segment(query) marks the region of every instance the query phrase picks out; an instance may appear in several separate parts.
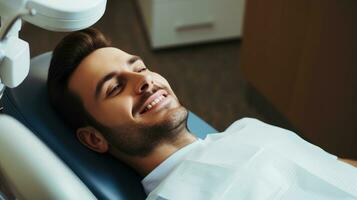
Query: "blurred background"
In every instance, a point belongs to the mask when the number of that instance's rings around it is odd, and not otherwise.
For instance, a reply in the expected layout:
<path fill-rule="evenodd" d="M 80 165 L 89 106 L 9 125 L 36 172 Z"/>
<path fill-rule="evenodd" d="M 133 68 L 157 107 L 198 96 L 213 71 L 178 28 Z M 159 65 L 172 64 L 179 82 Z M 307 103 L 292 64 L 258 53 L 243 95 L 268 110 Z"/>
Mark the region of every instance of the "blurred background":
<path fill-rule="evenodd" d="M 293 130 L 305 139 L 340 157 L 357 158 L 357 0 L 291 0 L 287 1 L 279 0 L 266 1 L 262 0 L 191 0 L 170 1 L 166 0 L 109 0 L 106 11 L 101 20 L 94 25 L 110 38 L 115 46 L 127 52 L 141 56 L 148 67 L 164 76 L 169 82 L 182 104 L 205 120 L 219 131 L 223 131 L 233 122 L 244 117 L 253 117 L 274 125 Z M 30 44 L 32 57 L 53 49 L 60 39 L 68 33 L 57 33 L 44 30 L 27 23 L 23 25 L 20 37 Z"/>
<path fill-rule="evenodd" d="M 240 36 L 237 34 L 236 38 L 223 39 L 223 41 L 215 42 L 194 44 L 190 43 L 185 45 L 171 45 L 167 48 L 152 49 L 151 43 L 145 23 L 140 1 L 126 0 L 108 0 L 105 15 L 93 26 L 100 30 L 111 39 L 114 45 L 119 48 L 132 54 L 139 55 L 150 69 L 159 73 L 165 77 L 169 82 L 182 103 L 189 109 L 201 117 L 221 132 L 229 125 L 236 120 L 245 116 L 264 118 L 255 109 L 247 104 L 244 93 L 245 87 L 245 82 L 242 77 L 242 73 L 239 67 L 241 43 Z M 66 33 L 53 32 L 38 28 L 26 22 L 22 29 L 20 37 L 29 42 L 32 57 L 47 51 L 51 51 Z M 162 27 L 162 22 L 167 16 L 159 16 L 159 22 Z M 240 24 L 229 24 L 229 26 L 243 26 Z M 162 30 L 162 32 L 167 32 L 170 30 Z M 190 30 L 193 32 L 202 30 Z M 207 31 L 205 26 L 203 32 Z M 207 32 L 211 32 L 210 27 Z M 144 5 L 148 7 L 153 5 Z M 229 16 L 233 18 L 237 16 Z"/>

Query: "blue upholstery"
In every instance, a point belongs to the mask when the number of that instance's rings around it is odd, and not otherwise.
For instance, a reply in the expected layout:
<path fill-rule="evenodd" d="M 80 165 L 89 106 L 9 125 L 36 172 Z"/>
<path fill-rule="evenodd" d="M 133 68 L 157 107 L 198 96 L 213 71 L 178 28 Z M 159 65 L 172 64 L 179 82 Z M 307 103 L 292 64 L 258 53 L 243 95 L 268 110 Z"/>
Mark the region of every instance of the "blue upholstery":
<path fill-rule="evenodd" d="M 3 97 L 6 113 L 14 117 L 26 126 L 56 153 L 78 176 L 88 187 L 98 199 L 145 199 L 145 194 L 140 183 L 141 177 L 128 167 L 116 159 L 109 155 L 98 154 L 89 150 L 79 143 L 72 131 L 59 119 L 51 108 L 48 102 L 46 86 L 46 78 L 51 55 L 50 53 L 46 53 L 32 59 L 30 73 L 26 80 L 18 87 L 14 89 L 8 89 Z M 203 138 L 208 133 L 216 132 L 216 130 L 194 114 L 190 112 L 188 122 L 188 128 L 199 137 Z"/>

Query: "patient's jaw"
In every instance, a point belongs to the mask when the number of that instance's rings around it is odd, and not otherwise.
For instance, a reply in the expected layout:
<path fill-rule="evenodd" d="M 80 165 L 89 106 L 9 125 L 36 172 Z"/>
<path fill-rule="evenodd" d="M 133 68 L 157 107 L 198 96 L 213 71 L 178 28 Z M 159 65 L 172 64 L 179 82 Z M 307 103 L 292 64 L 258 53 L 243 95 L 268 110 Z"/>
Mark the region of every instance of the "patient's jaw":
<path fill-rule="evenodd" d="M 175 140 L 181 133 L 186 131 L 186 123 L 188 112 L 179 102 L 167 81 L 160 75 L 149 70 L 140 58 L 129 54 L 116 48 L 108 47 L 98 49 L 93 52 L 83 59 L 70 78 L 68 86 L 70 90 L 80 97 L 84 107 L 97 123 L 96 127 L 85 127 L 78 129 L 77 134 L 82 142 L 92 149 L 99 152 L 104 152 L 113 147 L 120 152 L 130 156 L 146 156 L 159 144 Z"/>

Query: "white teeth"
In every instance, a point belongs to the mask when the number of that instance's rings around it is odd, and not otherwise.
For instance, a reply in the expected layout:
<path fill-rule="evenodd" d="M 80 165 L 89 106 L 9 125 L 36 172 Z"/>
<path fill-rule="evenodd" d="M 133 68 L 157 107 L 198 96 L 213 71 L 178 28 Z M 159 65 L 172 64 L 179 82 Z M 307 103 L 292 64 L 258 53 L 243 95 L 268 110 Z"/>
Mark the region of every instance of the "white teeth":
<path fill-rule="evenodd" d="M 149 104 L 146 106 L 145 111 L 149 110 L 150 109 L 159 102 L 165 98 L 163 95 L 161 95 L 158 97 Z"/>

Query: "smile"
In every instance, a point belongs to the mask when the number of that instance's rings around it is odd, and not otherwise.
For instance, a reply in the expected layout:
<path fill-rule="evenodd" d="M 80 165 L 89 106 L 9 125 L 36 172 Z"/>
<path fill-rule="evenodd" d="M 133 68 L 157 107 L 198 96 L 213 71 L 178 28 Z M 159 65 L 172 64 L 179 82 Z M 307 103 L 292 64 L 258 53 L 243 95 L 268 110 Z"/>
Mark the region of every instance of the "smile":
<path fill-rule="evenodd" d="M 164 95 L 161 95 L 153 101 L 148 105 L 145 107 L 144 112 L 145 112 L 151 109 L 152 108 L 166 97 L 162 96 Z"/>
<path fill-rule="evenodd" d="M 141 114 L 143 114 L 155 108 L 159 107 L 160 104 L 164 101 L 167 96 L 167 95 L 166 91 L 162 90 L 159 90 L 150 97 L 147 100 L 144 104 L 144 107 L 140 113 Z"/>

